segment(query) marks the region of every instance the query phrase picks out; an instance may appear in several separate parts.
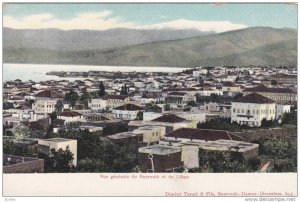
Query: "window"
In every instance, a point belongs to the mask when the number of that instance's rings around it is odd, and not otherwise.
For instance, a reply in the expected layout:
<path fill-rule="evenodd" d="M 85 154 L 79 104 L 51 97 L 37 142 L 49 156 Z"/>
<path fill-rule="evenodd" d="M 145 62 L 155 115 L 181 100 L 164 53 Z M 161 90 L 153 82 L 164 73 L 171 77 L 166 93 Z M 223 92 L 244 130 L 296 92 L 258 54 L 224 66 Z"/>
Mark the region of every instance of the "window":
<path fill-rule="evenodd" d="M 257 110 L 256 113 L 259 114 L 259 110 Z"/>
<path fill-rule="evenodd" d="M 233 109 L 233 113 L 235 113 L 236 109 L 234 107 Z"/>

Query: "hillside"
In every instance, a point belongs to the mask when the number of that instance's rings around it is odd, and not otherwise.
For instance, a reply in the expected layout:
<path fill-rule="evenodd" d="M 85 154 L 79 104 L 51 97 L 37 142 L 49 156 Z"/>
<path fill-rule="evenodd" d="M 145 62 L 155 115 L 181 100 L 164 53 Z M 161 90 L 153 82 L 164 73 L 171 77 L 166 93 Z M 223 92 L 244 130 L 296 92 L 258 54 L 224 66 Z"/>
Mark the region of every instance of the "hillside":
<path fill-rule="evenodd" d="M 277 29 L 265 27 L 253 27 L 240 30 L 222 33 L 195 37 L 184 39 L 180 39 L 147 43 L 122 47 L 112 48 L 104 51 L 100 49 L 88 50 L 80 50 L 72 51 L 43 49 L 39 48 L 26 48 L 4 47 L 4 62 L 9 63 L 41 63 L 64 64 L 110 65 L 147 66 L 170 66 L 187 67 L 203 65 L 233 65 L 237 66 L 244 65 L 272 65 L 276 66 L 283 65 L 297 65 L 297 31 L 290 29 Z"/>

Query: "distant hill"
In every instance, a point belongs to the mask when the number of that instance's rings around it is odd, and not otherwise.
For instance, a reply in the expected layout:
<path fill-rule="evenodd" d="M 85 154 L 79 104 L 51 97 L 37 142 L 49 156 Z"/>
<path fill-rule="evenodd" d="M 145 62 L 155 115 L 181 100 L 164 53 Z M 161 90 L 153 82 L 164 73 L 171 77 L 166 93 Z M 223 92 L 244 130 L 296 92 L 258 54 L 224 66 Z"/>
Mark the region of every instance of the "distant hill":
<path fill-rule="evenodd" d="M 141 44 L 115 47 L 104 50 L 102 48 L 75 50 L 79 47 L 74 46 L 73 50 L 50 48 L 46 46 L 33 48 L 34 47 L 27 47 L 7 46 L 4 42 L 4 62 L 11 63 L 35 63 L 70 64 L 105 65 L 149 66 L 166 66 L 189 67 L 203 65 L 233 65 L 237 66 L 244 65 L 270 65 L 274 66 L 287 65 L 297 65 L 297 34 L 296 30 L 290 29 L 279 29 L 264 27 L 253 27 L 245 29 L 216 34 L 180 39 L 161 41 L 148 42 Z"/>

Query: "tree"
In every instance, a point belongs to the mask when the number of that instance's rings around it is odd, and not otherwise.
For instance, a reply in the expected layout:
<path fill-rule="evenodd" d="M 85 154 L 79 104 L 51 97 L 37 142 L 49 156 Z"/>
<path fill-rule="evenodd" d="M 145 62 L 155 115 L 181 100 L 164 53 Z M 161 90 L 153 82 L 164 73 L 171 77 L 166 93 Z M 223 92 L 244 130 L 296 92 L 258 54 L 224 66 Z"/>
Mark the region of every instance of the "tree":
<path fill-rule="evenodd" d="M 271 80 L 271 84 L 272 86 L 276 86 L 277 85 L 277 81 L 275 80 Z"/>
<path fill-rule="evenodd" d="M 103 97 L 105 94 L 105 87 L 103 83 L 103 81 L 101 81 L 99 87 L 99 97 Z"/>
<path fill-rule="evenodd" d="M 55 106 L 55 111 L 58 112 L 62 112 L 63 106 L 63 102 L 60 100 L 58 100 Z"/>
<path fill-rule="evenodd" d="M 170 105 L 171 104 L 165 104 L 164 107 L 165 112 L 166 111 L 170 111 L 171 110 Z"/>
<path fill-rule="evenodd" d="M 290 124 L 297 125 L 297 111 L 292 111 L 289 113 L 284 113 L 282 117 L 282 124 Z"/>
<path fill-rule="evenodd" d="M 73 109 L 74 107 L 76 104 L 76 103 L 79 99 L 79 95 L 75 92 L 72 90 L 70 90 L 70 92 L 65 94 L 65 99 L 72 107 Z"/>
<path fill-rule="evenodd" d="M 51 113 L 50 116 L 51 121 L 55 120 L 56 118 L 57 120 L 57 112 L 55 111 Z"/>
<path fill-rule="evenodd" d="M 120 95 L 128 95 L 129 89 L 127 89 L 127 85 L 125 84 L 126 85 L 122 86 L 121 90 Z"/>
<path fill-rule="evenodd" d="M 82 104 L 86 107 L 84 108 L 88 108 L 88 104 L 91 100 L 90 94 L 86 91 L 84 91 L 79 100 L 81 104 Z"/>
<path fill-rule="evenodd" d="M 24 139 L 30 137 L 35 137 L 34 133 L 33 132 L 30 128 L 22 124 L 18 126 L 13 129 L 13 133 L 17 140 L 18 139 Z"/>
<path fill-rule="evenodd" d="M 54 150 L 56 149 L 52 149 L 49 155 L 43 154 L 44 153 L 39 153 L 39 158 L 43 158 L 45 163 L 45 172 L 55 172 L 62 173 L 71 172 L 74 166 L 72 164 L 74 154 L 69 150 L 64 150 L 60 149 L 56 151 Z"/>
<path fill-rule="evenodd" d="M 284 159 L 288 156 L 289 148 L 289 143 L 283 140 L 284 139 L 273 138 L 273 139 L 266 141 L 263 146 L 264 146 L 266 154 L 274 160 L 274 165 L 276 165 L 278 159 Z"/>
<path fill-rule="evenodd" d="M 108 171 L 108 169 L 104 161 L 98 159 L 92 158 L 84 158 L 86 159 L 79 160 L 76 168 L 77 172 L 104 172 Z"/>
<path fill-rule="evenodd" d="M 137 113 L 136 120 L 143 120 L 143 113 L 144 112 L 140 111 Z"/>

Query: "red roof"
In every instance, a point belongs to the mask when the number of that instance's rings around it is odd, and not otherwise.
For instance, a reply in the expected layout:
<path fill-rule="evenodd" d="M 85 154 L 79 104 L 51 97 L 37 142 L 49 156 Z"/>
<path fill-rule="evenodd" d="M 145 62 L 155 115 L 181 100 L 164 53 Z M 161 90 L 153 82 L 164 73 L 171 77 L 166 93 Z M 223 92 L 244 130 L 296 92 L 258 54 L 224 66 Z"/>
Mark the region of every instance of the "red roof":
<path fill-rule="evenodd" d="M 72 117 L 81 116 L 82 114 L 77 112 L 71 111 L 67 111 L 60 113 L 59 116 Z"/>
<path fill-rule="evenodd" d="M 277 93 L 286 93 L 295 94 L 297 93 L 292 90 L 293 89 L 285 88 L 269 88 L 263 85 L 261 85 L 253 88 L 249 88 L 244 91 L 249 92 L 262 92 Z"/>
<path fill-rule="evenodd" d="M 221 139 L 226 140 L 243 141 L 243 139 L 242 138 L 231 133 L 227 131 L 221 130 L 200 129 L 187 128 L 180 128 L 180 129 L 173 131 L 165 135 L 167 137 L 171 137 L 189 139 L 198 140 L 213 141 Z"/>
<path fill-rule="evenodd" d="M 274 103 L 276 102 L 272 100 L 259 94 L 255 93 L 250 93 L 252 94 L 247 95 L 243 97 L 242 97 L 237 101 L 236 102 L 250 103 L 265 104 L 269 104 Z"/>
<path fill-rule="evenodd" d="M 45 91 L 40 92 L 35 95 L 35 97 L 39 97 L 52 98 L 61 98 L 65 97 L 61 94 L 53 91 L 47 90 L 43 90 Z"/>
<path fill-rule="evenodd" d="M 125 99 L 129 97 L 125 95 L 105 95 L 103 98 L 104 100 L 111 99 L 125 100 Z"/>
<path fill-rule="evenodd" d="M 123 110 L 132 111 L 136 111 L 143 110 L 143 108 L 139 106 L 132 104 L 127 104 L 114 108 L 116 110 Z"/>
<path fill-rule="evenodd" d="M 154 122 L 164 122 L 173 123 L 177 123 L 185 121 L 186 120 L 173 114 L 166 114 L 162 116 L 152 120 Z"/>

